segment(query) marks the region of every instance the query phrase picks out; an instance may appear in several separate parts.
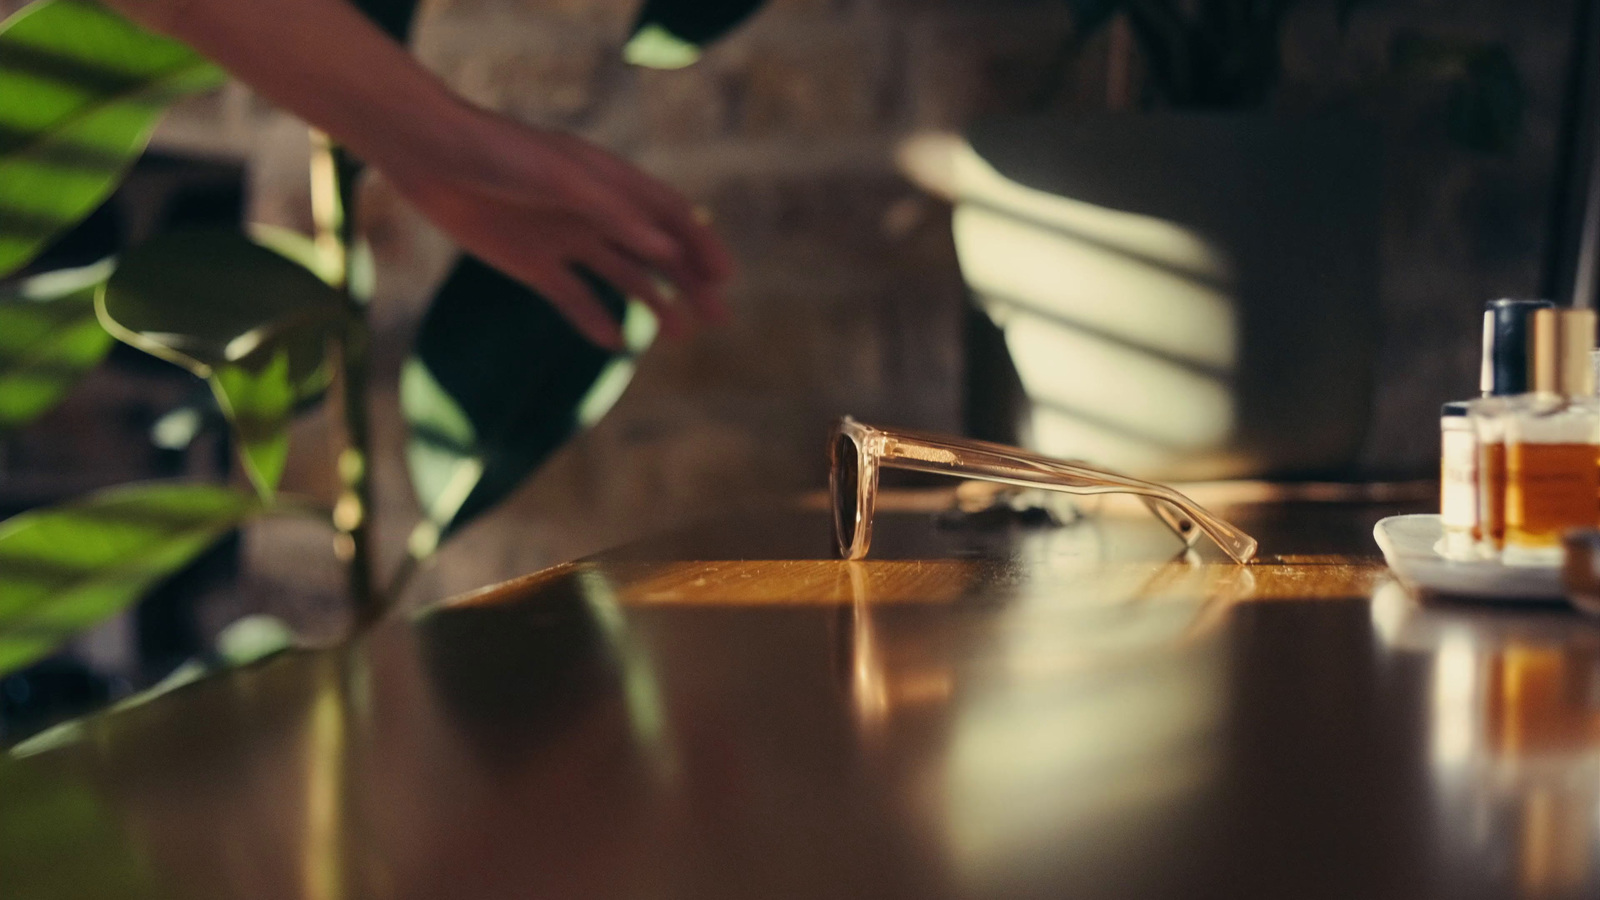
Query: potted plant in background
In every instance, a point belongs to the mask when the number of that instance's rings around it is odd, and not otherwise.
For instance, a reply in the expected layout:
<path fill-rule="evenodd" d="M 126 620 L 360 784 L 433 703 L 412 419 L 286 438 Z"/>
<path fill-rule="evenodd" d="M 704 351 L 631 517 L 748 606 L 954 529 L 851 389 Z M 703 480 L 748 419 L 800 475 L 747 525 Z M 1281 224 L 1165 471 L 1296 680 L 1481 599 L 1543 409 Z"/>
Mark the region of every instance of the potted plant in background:
<path fill-rule="evenodd" d="M 1022 393 L 1020 439 L 1049 454 L 1102 460 L 1148 476 L 1170 478 L 1339 475 L 1355 462 L 1370 414 L 1377 337 L 1382 148 L 1377 128 L 1348 114 L 1291 117 L 1264 113 L 1280 82 L 1283 30 L 1294 1 L 1181 3 L 1174 0 L 1077 0 L 1070 4 L 1077 27 L 1064 59 L 1105 27 L 1113 27 L 1110 84 L 1131 109 L 1084 116 L 1019 116 L 978 122 L 963 140 L 922 140 L 908 145 L 905 162 L 915 178 L 954 200 L 953 227 L 962 270 L 977 303 L 998 328 Z M 1392 43 L 1394 72 L 1451 84 L 1449 130 L 1460 142 L 1489 152 L 1507 146 L 1519 127 L 1523 90 L 1507 51 L 1501 46 L 1451 42 L 1405 32 Z M 981 358 L 974 364 L 1003 409 L 1006 375 Z M 1343 3 L 1338 17 L 1353 15 L 1354 3 Z M 1128 69 L 1133 56 L 1142 64 L 1135 79 Z"/>
<path fill-rule="evenodd" d="M 366 307 L 374 275 L 362 246 L 356 197 L 361 163 L 324 140 L 317 141 L 310 172 L 316 233 L 307 235 L 276 229 L 186 231 L 158 236 L 120 255 L 76 270 L 34 273 L 0 289 L 0 441 L 52 408 L 120 341 L 182 366 L 208 383 L 216 408 L 229 424 L 248 487 L 176 482 L 134 483 L 0 522 L 0 676 L 41 660 L 74 635 L 119 612 L 189 564 L 225 534 L 258 516 L 314 516 L 333 526 L 337 553 L 348 564 L 348 599 L 359 627 L 376 620 L 443 540 L 510 494 L 570 435 L 601 417 L 629 383 L 634 355 L 650 344 L 655 328 L 647 310 L 593 277 L 589 286 L 623 325 L 629 351 L 616 355 L 589 344 L 534 292 L 468 256 L 459 261 L 433 297 L 400 378 L 409 470 L 423 512 L 396 572 L 377 572 L 368 471 L 374 447 L 367 419 L 370 335 Z M 222 84 L 224 73 L 177 42 L 147 32 L 87 0 L 38 0 L 0 24 L 0 276 L 12 276 L 106 199 L 141 152 L 169 103 Z M 640 64 L 687 65 L 698 45 L 728 30 L 756 6 L 749 2 L 700 4 L 651 0 L 641 11 L 627 57 Z M 340 495 L 331 508 L 280 491 L 293 416 L 333 399 L 344 425 L 344 448 L 338 458 Z M 392 36 L 405 41 L 417 7 L 414 0 L 357 4 Z"/>

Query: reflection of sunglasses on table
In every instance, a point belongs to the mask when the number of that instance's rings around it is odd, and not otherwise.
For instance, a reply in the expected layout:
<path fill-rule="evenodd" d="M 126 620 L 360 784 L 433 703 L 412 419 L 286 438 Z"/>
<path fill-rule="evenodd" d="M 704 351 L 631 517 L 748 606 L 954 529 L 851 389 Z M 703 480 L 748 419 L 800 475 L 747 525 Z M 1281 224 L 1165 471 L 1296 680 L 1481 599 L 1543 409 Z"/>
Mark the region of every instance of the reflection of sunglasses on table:
<path fill-rule="evenodd" d="M 1234 561 L 1243 565 L 1255 557 L 1258 542 L 1234 526 L 1213 515 L 1173 488 L 1074 462 L 1058 460 L 998 444 L 917 432 L 875 428 L 846 417 L 836 425 L 829 447 L 831 468 L 830 481 L 836 537 L 840 554 L 847 559 L 863 559 L 869 550 L 880 466 L 1078 494 L 1121 493 L 1137 495 L 1187 544 L 1192 545 L 1204 532 Z"/>

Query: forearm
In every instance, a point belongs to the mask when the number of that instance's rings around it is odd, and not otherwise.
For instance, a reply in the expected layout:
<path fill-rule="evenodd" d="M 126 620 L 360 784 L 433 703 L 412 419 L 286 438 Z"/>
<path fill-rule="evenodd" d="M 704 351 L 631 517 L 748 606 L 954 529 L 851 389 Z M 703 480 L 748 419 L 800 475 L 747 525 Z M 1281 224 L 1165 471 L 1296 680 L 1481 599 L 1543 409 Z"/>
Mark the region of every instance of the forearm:
<path fill-rule="evenodd" d="M 473 110 L 345 0 L 101 0 L 109 6 L 146 26 L 183 41 L 225 68 L 275 104 L 294 113 L 380 168 L 426 165 L 428 160 L 466 164 L 470 159 Z"/>
<path fill-rule="evenodd" d="M 388 175 L 391 184 L 470 252 L 541 292 L 597 343 L 612 348 L 622 344 L 616 321 L 572 272 L 575 265 L 594 272 L 651 303 L 669 330 L 688 308 L 709 319 L 721 316 L 720 290 L 733 269 L 726 249 L 682 196 L 609 153 L 570 136 L 528 127 L 465 103 L 345 0 L 101 0 L 144 25 L 186 42 L 284 109 L 294 112 Z M 656 289 L 658 278 L 668 279 L 684 302 L 669 300 Z"/>

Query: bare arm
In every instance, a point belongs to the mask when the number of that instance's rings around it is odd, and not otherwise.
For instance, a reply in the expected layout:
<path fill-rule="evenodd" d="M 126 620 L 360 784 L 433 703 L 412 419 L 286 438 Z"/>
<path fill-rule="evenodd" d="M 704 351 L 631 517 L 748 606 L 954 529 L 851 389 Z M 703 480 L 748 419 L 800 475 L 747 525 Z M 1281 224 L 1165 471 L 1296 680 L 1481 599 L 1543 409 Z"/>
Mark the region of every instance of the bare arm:
<path fill-rule="evenodd" d="M 570 268 L 580 263 L 655 308 L 668 336 L 683 331 L 691 317 L 716 318 L 722 315 L 721 289 L 733 268 L 725 248 L 681 195 L 607 152 L 567 135 L 530 128 L 466 103 L 343 0 L 103 0 L 124 15 L 193 46 L 277 104 L 324 131 L 377 168 L 466 249 L 544 293 L 589 338 L 609 347 L 621 343 L 617 328 Z M 673 287 L 659 290 L 658 275 Z"/>

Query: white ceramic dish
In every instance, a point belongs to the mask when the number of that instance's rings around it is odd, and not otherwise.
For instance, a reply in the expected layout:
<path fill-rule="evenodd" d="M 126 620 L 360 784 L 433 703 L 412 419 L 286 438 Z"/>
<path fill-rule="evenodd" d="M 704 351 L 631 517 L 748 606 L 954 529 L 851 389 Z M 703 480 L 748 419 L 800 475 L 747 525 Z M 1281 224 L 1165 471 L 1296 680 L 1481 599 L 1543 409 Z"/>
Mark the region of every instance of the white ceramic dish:
<path fill-rule="evenodd" d="M 1528 602 L 1545 604 L 1565 600 L 1560 568 L 1555 566 L 1507 566 L 1493 560 L 1460 561 L 1445 558 L 1435 549 L 1444 536 L 1439 515 L 1404 515 L 1382 519 L 1374 528 L 1374 537 L 1390 568 L 1401 581 L 1414 589 L 1451 596 L 1505 602 Z"/>

